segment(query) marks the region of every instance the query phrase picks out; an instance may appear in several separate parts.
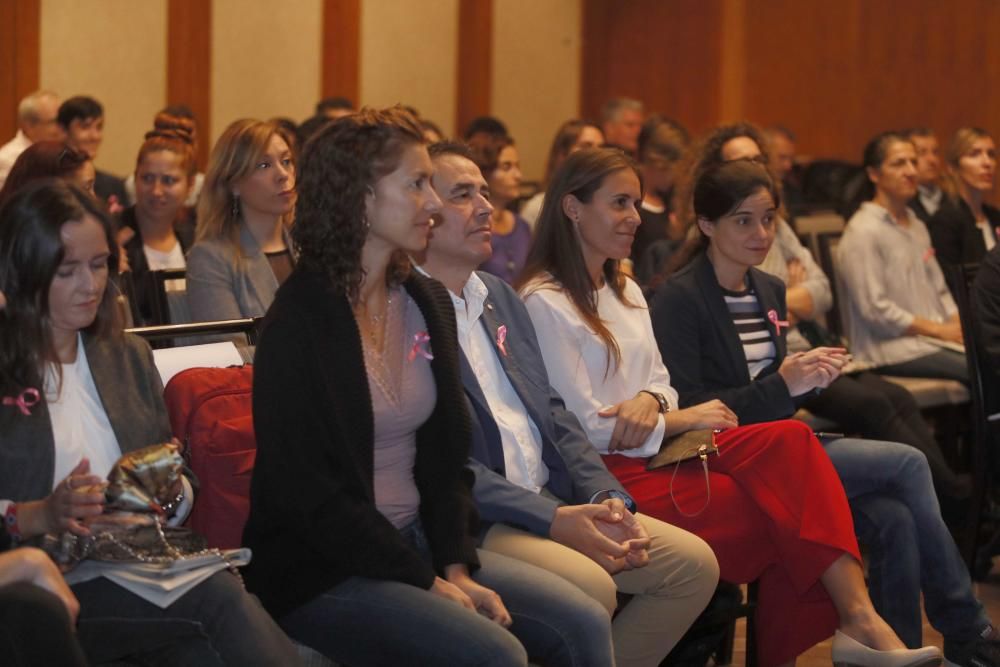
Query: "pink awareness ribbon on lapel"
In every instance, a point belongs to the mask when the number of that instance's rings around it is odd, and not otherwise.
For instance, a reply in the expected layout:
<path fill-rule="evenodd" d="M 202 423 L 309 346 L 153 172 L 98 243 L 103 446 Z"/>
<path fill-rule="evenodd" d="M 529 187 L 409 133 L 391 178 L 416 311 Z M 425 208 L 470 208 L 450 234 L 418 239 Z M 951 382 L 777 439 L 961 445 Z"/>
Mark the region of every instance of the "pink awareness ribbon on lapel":
<path fill-rule="evenodd" d="M 927 262 L 936 255 L 935 247 L 928 247 L 924 252 L 922 258 L 925 263 Z"/>
<path fill-rule="evenodd" d="M 413 362 L 418 355 L 423 357 L 428 360 L 433 360 L 433 356 L 429 350 L 424 346 L 430 343 L 430 335 L 425 331 L 421 331 L 414 334 L 413 338 L 414 342 L 408 354 L 408 361 Z"/>
<path fill-rule="evenodd" d="M 507 325 L 501 325 L 497 330 L 497 337 L 496 339 L 497 345 L 502 355 L 505 357 L 507 356 L 507 351 L 505 345 L 507 334 Z"/>
<path fill-rule="evenodd" d="M 36 405 L 40 399 L 40 394 L 38 390 L 34 388 L 27 388 L 16 396 L 7 396 L 2 398 L 2 404 L 6 406 L 16 406 L 24 416 L 29 416 L 31 413 L 30 408 Z"/>
<path fill-rule="evenodd" d="M 767 314 L 768 319 L 774 326 L 776 331 L 776 335 L 781 336 L 781 327 L 788 328 L 790 325 L 788 320 L 780 320 L 775 309 L 770 309 Z"/>

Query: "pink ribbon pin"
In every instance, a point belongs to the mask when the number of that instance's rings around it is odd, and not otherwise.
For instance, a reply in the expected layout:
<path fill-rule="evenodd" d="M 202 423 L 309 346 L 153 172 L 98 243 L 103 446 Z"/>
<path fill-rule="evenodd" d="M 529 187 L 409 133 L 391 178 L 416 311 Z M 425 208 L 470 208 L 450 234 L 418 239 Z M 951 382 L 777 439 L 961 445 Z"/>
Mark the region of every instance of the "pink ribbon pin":
<path fill-rule="evenodd" d="M 929 247 L 923 252 L 923 260 L 926 264 L 931 258 L 935 257 L 936 253 L 935 248 Z"/>
<path fill-rule="evenodd" d="M 767 312 L 768 319 L 774 326 L 776 331 L 776 335 L 781 336 L 781 327 L 788 328 L 790 325 L 788 320 L 780 320 L 777 313 L 773 308 Z"/>
<path fill-rule="evenodd" d="M 425 330 L 414 334 L 414 342 L 408 354 L 408 361 L 413 362 L 418 354 L 428 360 L 433 360 L 433 355 L 423 346 L 430 343 L 430 336 Z"/>
<path fill-rule="evenodd" d="M 507 351 L 505 345 L 507 334 L 507 329 L 506 325 L 501 325 L 497 330 L 497 335 L 496 342 L 501 353 L 505 358 L 507 355 Z"/>
<path fill-rule="evenodd" d="M 28 416 L 31 414 L 30 408 L 36 405 L 40 399 L 40 394 L 38 390 L 34 388 L 27 388 L 16 397 L 10 396 L 3 397 L 2 404 L 6 406 L 8 405 L 17 407 L 23 415 Z"/>

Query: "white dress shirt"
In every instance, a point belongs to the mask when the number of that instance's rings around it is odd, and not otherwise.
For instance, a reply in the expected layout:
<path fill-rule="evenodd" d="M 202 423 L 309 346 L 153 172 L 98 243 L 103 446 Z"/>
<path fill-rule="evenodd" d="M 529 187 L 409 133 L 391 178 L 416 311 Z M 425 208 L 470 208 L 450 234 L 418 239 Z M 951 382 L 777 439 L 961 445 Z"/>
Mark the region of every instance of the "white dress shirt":
<path fill-rule="evenodd" d="M 608 285 L 603 286 L 596 294 L 598 314 L 617 341 L 621 354 L 620 364 L 616 366 L 602 339 L 585 324 L 576 307 L 559 285 L 547 277 L 530 282 L 521 292 L 536 330 L 550 382 L 580 421 L 590 440 L 600 453 L 607 453 L 616 418 L 598 416 L 600 410 L 633 398 L 643 389 L 660 393 L 666 398 L 672 411 L 678 408 L 678 394 L 670 385 L 669 373 L 663 363 L 654 336 L 646 302 L 638 285 L 627 279 L 624 295 L 630 305 L 623 304 Z M 660 450 L 665 430 L 664 415 L 659 415 L 656 427 L 641 447 L 617 453 L 633 457 L 651 457 Z"/>
<path fill-rule="evenodd" d="M 548 480 L 549 472 L 542 460 L 542 439 L 539 431 L 513 387 L 499 358 L 499 346 L 496 339 L 497 332 L 488 332 L 482 315 L 488 296 L 488 288 L 474 271 L 463 288 L 461 297 L 449 292 L 455 307 L 459 344 L 475 374 L 500 433 L 504 455 L 506 477 L 510 482 L 537 493 L 544 487 Z M 512 331 L 507 335 L 516 335 L 516 331 Z"/>
<path fill-rule="evenodd" d="M 864 203 L 850 220 L 837 248 L 838 274 L 845 286 L 850 318 L 848 334 L 853 354 L 858 360 L 878 365 L 902 363 L 935 353 L 941 348 L 905 333 L 917 316 L 936 322 L 944 322 L 957 312 L 957 307 L 947 287 L 934 253 L 926 226 L 909 208 L 905 209 L 910 220 L 907 226 L 898 225 L 887 209 L 870 201 Z"/>
<path fill-rule="evenodd" d="M 1 147 L 0 148 L 0 187 L 1 189 L 13 165 L 22 152 L 28 148 L 32 143 L 30 139 L 19 129 L 15 137 Z"/>

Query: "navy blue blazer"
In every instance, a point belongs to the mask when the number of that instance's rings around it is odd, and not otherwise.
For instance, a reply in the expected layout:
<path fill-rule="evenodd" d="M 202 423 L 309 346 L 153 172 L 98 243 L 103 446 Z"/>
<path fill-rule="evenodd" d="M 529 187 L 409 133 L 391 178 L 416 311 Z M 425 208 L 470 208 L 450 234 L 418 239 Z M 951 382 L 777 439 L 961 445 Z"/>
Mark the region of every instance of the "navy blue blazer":
<path fill-rule="evenodd" d="M 542 438 L 542 460 L 550 472 L 546 490 L 565 504 L 587 503 L 596 492 L 614 490 L 622 493 L 631 501 L 621 484 L 607 469 L 576 418 L 565 406 L 561 398 L 550 385 L 533 326 L 527 311 L 515 291 L 505 281 L 479 270 L 478 274 L 489 291 L 480 322 L 485 327 L 491 340 L 496 341 L 499 327 L 506 324 L 505 356 L 495 351 L 515 391 L 519 396 Z M 474 371 L 464 353 L 460 355 L 461 378 L 471 407 L 473 433 L 470 466 L 476 477 L 473 491 L 483 522 L 507 524 L 547 537 L 556 508 L 562 503 L 509 482 L 505 476 L 505 462 L 500 433 Z"/>
<path fill-rule="evenodd" d="M 669 279 L 657 292 L 651 304 L 652 326 L 663 360 L 669 371 L 672 385 L 679 393 L 680 407 L 688 407 L 714 399 L 722 400 L 738 417 L 741 425 L 790 417 L 811 393 L 792 399 L 783 379 L 777 371 L 786 354 L 785 327 L 779 336 L 769 322 L 768 329 L 776 350 L 775 361 L 751 381 L 744 351 L 711 263 L 704 252 Z M 784 284 L 780 279 L 752 267 L 749 272 L 750 284 L 765 315 L 772 310 L 783 320 L 787 318 Z"/>

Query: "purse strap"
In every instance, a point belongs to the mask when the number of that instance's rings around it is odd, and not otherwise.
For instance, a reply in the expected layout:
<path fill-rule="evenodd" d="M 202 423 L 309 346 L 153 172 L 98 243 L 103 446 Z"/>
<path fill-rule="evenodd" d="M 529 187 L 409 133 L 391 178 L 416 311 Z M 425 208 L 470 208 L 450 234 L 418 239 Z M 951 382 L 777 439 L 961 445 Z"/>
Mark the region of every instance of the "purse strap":
<path fill-rule="evenodd" d="M 671 478 L 669 489 L 670 496 L 673 503 L 678 512 L 683 516 L 689 518 L 693 518 L 698 516 L 703 513 L 710 503 L 711 495 L 710 481 L 708 467 L 708 457 L 710 450 L 706 445 L 702 445 L 696 448 L 692 448 L 684 452 L 685 458 L 688 453 L 696 454 L 701 463 L 704 475 L 706 494 L 706 499 L 702 506 L 695 512 L 689 513 L 682 510 L 674 495 L 674 487 L 677 471 L 679 470 L 681 463 L 675 465 Z M 719 454 L 717 447 L 714 451 Z"/>

